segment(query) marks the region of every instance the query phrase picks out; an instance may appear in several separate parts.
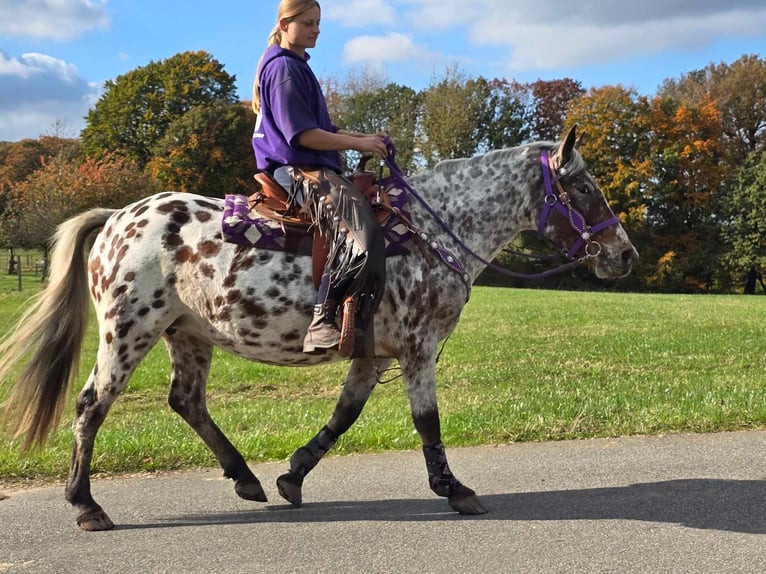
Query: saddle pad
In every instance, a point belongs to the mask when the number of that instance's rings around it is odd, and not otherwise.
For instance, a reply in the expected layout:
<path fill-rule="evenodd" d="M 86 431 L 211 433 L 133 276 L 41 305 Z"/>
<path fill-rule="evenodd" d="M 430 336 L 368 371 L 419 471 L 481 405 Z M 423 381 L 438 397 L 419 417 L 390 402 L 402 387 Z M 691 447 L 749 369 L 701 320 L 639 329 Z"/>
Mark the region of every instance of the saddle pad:
<path fill-rule="evenodd" d="M 237 244 L 269 250 L 283 251 L 304 255 L 311 255 L 312 233 L 260 217 L 248 208 L 248 196 L 237 194 L 225 195 L 225 201 L 222 222 L 222 232 L 225 240 Z M 396 217 L 389 217 L 382 226 L 387 256 L 408 254 L 411 250 L 413 235 L 409 228 Z M 399 209 L 408 217 L 408 213 L 404 209 L 407 199 L 405 190 L 384 186 L 388 183 L 384 179 L 381 183 L 387 191 L 392 206 Z"/>

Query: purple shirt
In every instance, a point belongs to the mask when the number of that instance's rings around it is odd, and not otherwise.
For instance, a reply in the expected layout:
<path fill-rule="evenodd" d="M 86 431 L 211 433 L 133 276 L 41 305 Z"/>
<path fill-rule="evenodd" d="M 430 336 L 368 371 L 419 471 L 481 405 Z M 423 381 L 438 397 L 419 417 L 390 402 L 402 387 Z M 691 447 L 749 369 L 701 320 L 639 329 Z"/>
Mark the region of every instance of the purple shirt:
<path fill-rule="evenodd" d="M 318 151 L 301 146 L 298 141 L 300 134 L 307 130 L 317 128 L 336 133 L 338 129 L 331 121 L 319 82 L 308 64 L 309 54 L 303 60 L 296 53 L 273 44 L 266 51 L 259 71 L 261 112 L 257 118 L 252 142 L 258 169 L 271 171 L 283 165 L 313 165 L 329 167 L 337 171 L 342 171 L 338 151 Z"/>

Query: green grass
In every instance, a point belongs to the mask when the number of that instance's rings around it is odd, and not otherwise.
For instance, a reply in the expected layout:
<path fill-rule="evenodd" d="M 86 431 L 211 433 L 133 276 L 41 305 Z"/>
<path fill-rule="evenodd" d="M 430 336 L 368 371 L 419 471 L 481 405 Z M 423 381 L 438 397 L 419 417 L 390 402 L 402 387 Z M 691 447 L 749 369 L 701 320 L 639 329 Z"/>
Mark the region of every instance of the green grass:
<path fill-rule="evenodd" d="M 710 432 L 766 427 L 766 297 L 587 293 L 476 287 L 453 338 L 448 341 L 437 368 L 439 396 L 444 443 L 450 446 L 678 432 Z M 282 368 L 260 365 L 217 353 L 208 387 L 208 403 L 214 419 L 247 459 L 254 462 L 286 458 L 324 425 L 331 413 L 348 363 L 301 369 Z M 93 464 L 95 473 L 119 473 L 216 465 L 216 461 L 195 434 L 166 404 L 169 364 L 163 345 L 158 345 L 146 359 L 110 413 L 98 436 Z M 336 445 L 334 454 L 420 447 L 413 429 L 401 378 L 377 388 L 358 422 Z M 75 388 L 62 426 L 44 450 L 22 457 L 16 444 L 0 436 L 0 484 L 65 477 L 70 454 Z M 0 293 L 0 333 L 9 328 L 11 319 L 19 312 L 26 294 Z M 95 358 L 96 338 L 93 321 L 83 354 L 82 383 Z M 8 394 L 7 384 L 0 389 L 0 400 Z"/>

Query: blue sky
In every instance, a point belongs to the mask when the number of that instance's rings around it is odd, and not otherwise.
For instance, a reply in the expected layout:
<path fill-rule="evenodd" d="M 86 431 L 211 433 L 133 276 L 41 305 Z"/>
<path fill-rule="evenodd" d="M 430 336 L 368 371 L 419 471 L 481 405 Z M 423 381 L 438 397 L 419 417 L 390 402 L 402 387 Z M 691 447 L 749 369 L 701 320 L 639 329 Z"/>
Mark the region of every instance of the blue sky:
<path fill-rule="evenodd" d="M 650 0 L 628 3 L 618 0 L 323 0 L 321 35 L 311 61 L 317 76 L 343 79 L 369 70 L 385 80 L 422 89 L 455 65 L 467 76 L 502 77 L 524 82 L 568 77 L 580 81 L 585 88 L 619 84 L 652 96 L 663 80 L 705 67 L 708 63 L 733 62 L 745 53 L 766 57 L 766 2 L 762 0 Z M 231 0 L 227 2 L 155 0 L 0 0 L 0 142 L 53 134 L 76 138 L 84 124 L 83 118 L 101 94 L 104 82 L 138 67 L 189 50 L 205 50 L 224 65 L 226 72 L 236 76 L 239 96 L 249 100 L 254 69 L 276 17 L 277 0 Z"/>

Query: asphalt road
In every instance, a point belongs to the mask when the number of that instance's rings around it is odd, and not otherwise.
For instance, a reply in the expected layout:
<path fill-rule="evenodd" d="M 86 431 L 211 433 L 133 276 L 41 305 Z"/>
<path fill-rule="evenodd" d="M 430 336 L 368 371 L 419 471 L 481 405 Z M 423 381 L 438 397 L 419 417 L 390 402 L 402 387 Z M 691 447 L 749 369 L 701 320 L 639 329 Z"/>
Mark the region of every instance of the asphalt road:
<path fill-rule="evenodd" d="M 271 500 L 265 505 L 240 500 L 218 469 L 93 481 L 93 494 L 118 526 L 110 532 L 90 533 L 78 530 L 61 486 L 11 492 L 0 503 L 0 573 L 293 573 L 621 573 L 766 573 L 766 431 L 701 435 L 682 435 L 525 444 L 447 450 L 454 473 L 480 494 L 489 514 L 467 518 L 453 513 L 445 501 L 429 493 L 421 452 L 325 458 L 305 481 L 303 509 L 291 509 L 278 497 L 274 481 L 286 468 L 286 463 L 253 465 Z"/>

